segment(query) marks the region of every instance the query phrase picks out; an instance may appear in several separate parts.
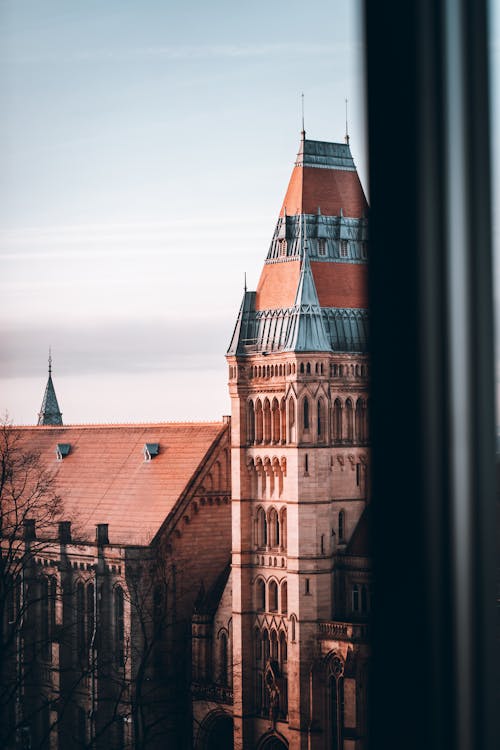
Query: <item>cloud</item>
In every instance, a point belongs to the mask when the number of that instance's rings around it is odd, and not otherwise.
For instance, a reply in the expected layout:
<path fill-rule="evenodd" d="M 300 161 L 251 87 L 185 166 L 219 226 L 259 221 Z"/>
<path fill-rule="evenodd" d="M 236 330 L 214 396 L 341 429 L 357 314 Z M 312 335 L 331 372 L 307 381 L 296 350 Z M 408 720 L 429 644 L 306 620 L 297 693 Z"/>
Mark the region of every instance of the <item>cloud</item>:
<path fill-rule="evenodd" d="M 132 320 L 97 322 L 76 322 L 70 325 L 63 320 L 56 326 L 33 325 L 29 326 L 0 327 L 0 378 L 18 378 L 39 374 L 44 368 L 49 346 L 52 346 L 55 371 L 62 375 L 80 375 L 88 373 L 130 373 L 172 370 L 191 370 L 221 367 L 232 330 L 227 320 L 206 317 L 203 322 L 186 320 L 176 323 L 161 318 L 152 318 L 139 322 Z"/>
<path fill-rule="evenodd" d="M 0 59 L 3 63 L 17 64 L 52 63 L 89 63 L 106 62 L 115 63 L 163 60 L 180 61 L 202 61 L 207 60 L 277 58 L 291 55 L 295 58 L 338 57 L 360 45 L 340 44 L 309 44 L 291 41 L 282 43 L 270 43 L 173 45 L 169 45 L 129 48 L 120 50 L 94 49 L 56 52 L 50 53 L 38 53 L 18 55 L 14 53 L 7 58 L 3 55 Z"/>

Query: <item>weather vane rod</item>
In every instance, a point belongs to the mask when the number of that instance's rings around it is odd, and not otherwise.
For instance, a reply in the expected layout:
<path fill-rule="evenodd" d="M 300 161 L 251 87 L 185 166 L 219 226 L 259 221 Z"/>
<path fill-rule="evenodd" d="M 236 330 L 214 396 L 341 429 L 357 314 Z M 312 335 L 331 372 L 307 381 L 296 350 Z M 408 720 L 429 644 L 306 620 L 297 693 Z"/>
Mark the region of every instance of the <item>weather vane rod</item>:
<path fill-rule="evenodd" d="M 302 121 L 302 135 L 305 136 L 305 125 L 304 106 L 304 94 L 302 91 L 301 97 L 301 101 Z"/>
<path fill-rule="evenodd" d="M 345 98 L 345 109 L 346 117 L 345 138 L 345 142 L 348 146 L 349 145 L 349 141 L 348 122 L 348 100 L 349 99 Z"/>

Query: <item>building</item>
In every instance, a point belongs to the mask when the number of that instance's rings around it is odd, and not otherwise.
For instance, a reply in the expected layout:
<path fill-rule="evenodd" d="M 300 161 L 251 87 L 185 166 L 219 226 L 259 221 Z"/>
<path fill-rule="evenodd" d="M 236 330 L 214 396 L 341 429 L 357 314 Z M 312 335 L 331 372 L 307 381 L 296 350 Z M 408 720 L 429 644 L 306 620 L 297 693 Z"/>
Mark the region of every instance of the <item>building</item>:
<path fill-rule="evenodd" d="M 232 570 L 218 603 L 216 587 L 198 607 L 193 622 L 195 748 L 233 747 L 237 748 L 362 750 L 366 745 L 366 694 L 368 651 L 367 626 L 371 589 L 367 519 L 369 495 L 367 312 L 367 205 L 348 145 L 307 140 L 304 133 L 256 292 L 246 290 L 227 355 L 231 401 L 232 533 Z M 232 654 L 232 675 L 226 673 L 228 643 Z"/>
<path fill-rule="evenodd" d="M 37 427 L 4 428 L 1 438 L 1 457 L 14 468 L 15 487 L 2 483 L 2 528 L 1 611 L 3 663 L 0 698 L 2 748 L 41 748 L 67 750 L 74 748 L 188 747 L 190 743 L 190 651 L 191 613 L 200 588 L 210 588 L 230 559 L 230 520 L 229 419 L 216 423 L 63 426 L 50 373 Z"/>
<path fill-rule="evenodd" d="M 49 360 L 49 375 L 37 426 L 2 430 L 2 455 L 12 462 L 15 485 L 2 484 L 2 608 L 4 663 L 1 682 L 2 746 L 70 750 L 74 748 L 196 748 L 200 750 L 305 750 L 363 750 L 366 746 L 367 633 L 371 594 L 368 528 L 369 496 L 367 304 L 367 205 L 348 145 L 307 140 L 303 131 L 299 151 L 256 292 L 246 290 L 227 355 L 232 414 L 218 423 L 65 426 L 57 400 Z"/>

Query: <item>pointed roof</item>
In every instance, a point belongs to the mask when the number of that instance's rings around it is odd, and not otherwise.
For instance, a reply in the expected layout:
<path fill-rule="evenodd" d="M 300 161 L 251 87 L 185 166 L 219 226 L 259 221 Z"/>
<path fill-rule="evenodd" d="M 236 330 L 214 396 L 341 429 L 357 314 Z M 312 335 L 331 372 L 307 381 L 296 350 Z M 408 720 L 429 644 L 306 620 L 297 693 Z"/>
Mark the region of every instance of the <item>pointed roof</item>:
<path fill-rule="evenodd" d="M 304 245 L 302 263 L 298 287 L 294 307 L 290 313 L 285 350 L 296 351 L 331 351 L 331 346 L 325 328 L 312 273 L 307 250 L 307 241 Z"/>
<path fill-rule="evenodd" d="M 367 212 L 368 206 L 348 144 L 334 143 L 320 141 L 302 140 L 279 216 L 301 213 L 312 214 L 317 213 L 319 206 L 323 215 L 336 216 L 342 211 L 345 216 L 360 218 Z"/>
<path fill-rule="evenodd" d="M 49 354 L 48 379 L 40 411 L 38 417 L 38 425 L 63 425 L 62 416 L 58 403 L 51 375 L 52 365 L 52 358 L 50 352 Z"/>
<path fill-rule="evenodd" d="M 368 295 L 367 290 L 367 203 L 348 144 L 306 140 L 303 132 L 300 147 L 264 266 L 255 292 L 246 292 L 229 349 L 228 355 L 278 351 L 327 351 L 358 352 L 367 350 Z"/>

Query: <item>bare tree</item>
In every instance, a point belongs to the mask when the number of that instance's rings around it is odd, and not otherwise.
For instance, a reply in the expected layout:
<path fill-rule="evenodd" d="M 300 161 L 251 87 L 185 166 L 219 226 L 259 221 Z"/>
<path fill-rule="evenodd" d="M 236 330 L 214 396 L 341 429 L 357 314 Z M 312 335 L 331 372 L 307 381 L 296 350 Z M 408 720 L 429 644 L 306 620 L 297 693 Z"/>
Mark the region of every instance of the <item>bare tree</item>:
<path fill-rule="evenodd" d="M 51 632 L 54 628 L 57 591 L 54 578 L 38 576 L 34 560 L 46 550 L 54 535 L 55 525 L 62 512 L 62 501 L 56 491 L 54 477 L 43 465 L 38 454 L 24 445 L 21 431 L 12 427 L 6 417 L 0 423 L 0 706 L 1 723 L 0 742 L 4 748 L 32 746 L 29 726 L 43 714 L 48 714 L 49 707 L 38 691 L 40 679 L 39 669 L 40 659 L 48 657 L 51 644 Z"/>

